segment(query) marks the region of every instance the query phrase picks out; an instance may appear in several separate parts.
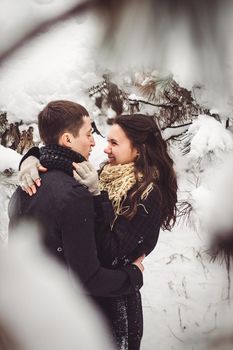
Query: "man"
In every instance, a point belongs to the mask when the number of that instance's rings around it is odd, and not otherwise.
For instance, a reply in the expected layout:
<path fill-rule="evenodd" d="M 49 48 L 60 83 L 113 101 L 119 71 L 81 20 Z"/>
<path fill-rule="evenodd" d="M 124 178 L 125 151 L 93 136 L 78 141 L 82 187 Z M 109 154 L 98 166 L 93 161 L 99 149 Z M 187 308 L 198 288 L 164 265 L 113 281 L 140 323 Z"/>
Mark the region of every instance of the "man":
<path fill-rule="evenodd" d="M 38 114 L 38 125 L 41 138 L 45 145 L 40 150 L 40 163 L 50 171 L 41 174 L 43 184 L 34 196 L 29 196 L 19 186 L 10 200 L 9 209 L 10 224 L 9 222 L 10 233 L 21 220 L 33 219 L 40 224 L 44 237 L 45 245 L 53 256 L 67 265 L 79 278 L 91 295 L 96 296 L 111 296 L 127 294 L 139 289 L 142 285 L 142 267 L 140 258 L 133 264 L 118 270 L 111 270 L 101 267 L 97 255 L 94 233 L 94 209 L 93 198 L 88 189 L 77 182 L 73 177 L 73 161 L 78 163 L 88 159 L 92 148 L 95 144 L 92 132 L 91 122 L 88 113 L 84 107 L 74 102 L 61 100 L 51 102 Z M 39 178 L 36 184 L 40 184 Z"/>

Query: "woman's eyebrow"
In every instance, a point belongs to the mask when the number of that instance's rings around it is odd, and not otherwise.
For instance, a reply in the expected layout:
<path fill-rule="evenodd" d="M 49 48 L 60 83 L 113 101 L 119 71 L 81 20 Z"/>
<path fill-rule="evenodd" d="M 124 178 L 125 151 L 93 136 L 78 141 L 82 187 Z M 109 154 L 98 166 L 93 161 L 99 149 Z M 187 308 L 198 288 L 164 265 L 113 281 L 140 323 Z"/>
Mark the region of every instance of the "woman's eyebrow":
<path fill-rule="evenodd" d="M 117 140 L 113 138 L 109 137 L 107 137 L 108 142 L 109 141 L 113 141 L 117 142 Z"/>

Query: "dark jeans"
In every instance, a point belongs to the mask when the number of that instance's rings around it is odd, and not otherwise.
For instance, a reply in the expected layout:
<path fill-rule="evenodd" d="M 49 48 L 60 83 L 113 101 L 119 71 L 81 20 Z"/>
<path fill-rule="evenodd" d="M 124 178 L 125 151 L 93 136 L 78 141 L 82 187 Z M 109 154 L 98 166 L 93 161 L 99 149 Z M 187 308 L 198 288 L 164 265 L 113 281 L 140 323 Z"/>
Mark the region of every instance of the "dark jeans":
<path fill-rule="evenodd" d="M 97 297 L 95 300 L 106 317 L 108 321 L 117 345 L 117 349 L 122 350 L 140 350 L 140 344 L 143 332 L 143 320 L 142 309 L 141 296 L 139 291 L 134 293 L 126 296 L 110 298 Z"/>

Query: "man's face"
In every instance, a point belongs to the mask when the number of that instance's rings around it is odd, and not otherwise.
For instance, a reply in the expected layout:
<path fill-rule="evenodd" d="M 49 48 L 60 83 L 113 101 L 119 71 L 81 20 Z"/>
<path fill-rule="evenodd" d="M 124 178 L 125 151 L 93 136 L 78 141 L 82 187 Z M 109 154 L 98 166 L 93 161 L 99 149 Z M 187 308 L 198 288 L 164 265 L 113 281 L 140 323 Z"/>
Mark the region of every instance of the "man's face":
<path fill-rule="evenodd" d="M 91 117 L 85 116 L 83 118 L 83 124 L 79 131 L 79 133 L 75 138 L 72 134 L 70 137 L 70 148 L 74 151 L 79 153 L 88 160 L 89 157 L 93 147 L 95 146 L 95 141 L 92 132 L 92 128 L 90 118 Z"/>

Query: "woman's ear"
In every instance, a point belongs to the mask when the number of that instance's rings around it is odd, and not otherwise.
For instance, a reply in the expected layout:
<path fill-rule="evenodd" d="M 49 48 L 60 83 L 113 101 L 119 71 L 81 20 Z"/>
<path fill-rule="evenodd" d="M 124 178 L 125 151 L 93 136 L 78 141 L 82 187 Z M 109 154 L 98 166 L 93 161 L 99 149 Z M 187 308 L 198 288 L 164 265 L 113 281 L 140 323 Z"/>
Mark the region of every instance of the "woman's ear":
<path fill-rule="evenodd" d="M 135 160 L 137 160 L 140 156 L 140 151 L 137 149 L 135 149 Z"/>
<path fill-rule="evenodd" d="M 71 139 L 72 135 L 70 133 L 66 132 L 62 134 L 59 138 L 59 143 L 58 141 L 59 145 L 60 145 L 64 147 L 71 148 Z"/>
<path fill-rule="evenodd" d="M 139 150 L 136 154 L 136 159 L 139 159 L 140 158 L 140 154 Z"/>

